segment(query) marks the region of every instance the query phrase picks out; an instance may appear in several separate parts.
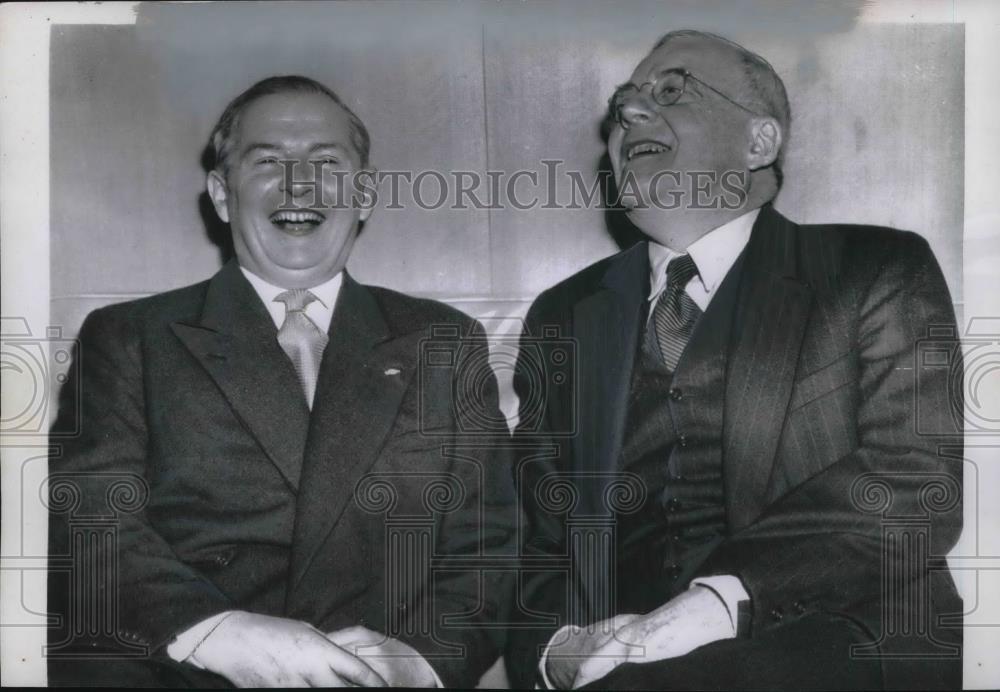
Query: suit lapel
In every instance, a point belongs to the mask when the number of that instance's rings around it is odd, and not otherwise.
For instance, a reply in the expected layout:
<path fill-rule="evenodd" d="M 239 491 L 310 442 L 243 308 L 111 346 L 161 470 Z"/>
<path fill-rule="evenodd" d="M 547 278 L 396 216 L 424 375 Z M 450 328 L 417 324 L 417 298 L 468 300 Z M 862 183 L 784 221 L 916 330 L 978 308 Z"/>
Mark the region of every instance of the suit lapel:
<path fill-rule="evenodd" d="M 737 531 L 752 521 L 762 508 L 788 405 L 802 341 L 812 302 L 813 290 L 801 279 L 797 250 L 797 227 L 768 206 L 763 208 L 754 227 L 746 252 L 739 305 L 733 331 L 727 373 L 724 418 L 723 466 L 730 531 Z"/>
<path fill-rule="evenodd" d="M 352 496 L 356 482 L 373 464 L 393 423 L 416 366 L 419 333 L 397 336 L 391 332 L 372 293 L 345 273 L 330 329 L 330 339 L 322 360 L 302 472 L 302 490 L 299 494 L 293 543 L 289 597 L 301 582 L 315 556 L 343 513 Z"/>
<path fill-rule="evenodd" d="M 606 488 L 618 466 L 627 413 L 630 384 L 638 343 L 640 321 L 645 313 L 644 302 L 648 288 L 648 243 L 642 242 L 623 252 L 611 262 L 595 291 L 581 299 L 573 307 L 573 333 L 577 346 L 579 388 L 577 395 L 580 408 L 576 434 L 572 437 L 575 481 L 580 491 L 580 506 L 574 515 L 607 518 L 611 510 L 604 501 Z M 609 616 L 603 609 L 607 602 L 600 595 L 608 593 L 607 570 L 608 563 L 596 571 L 584 551 L 577 553 L 579 573 L 591 575 L 580 583 L 595 617 Z"/>
<path fill-rule="evenodd" d="M 309 417 L 309 411 L 293 366 L 277 342 L 274 322 L 235 261 L 229 261 L 209 282 L 202 314 L 198 323 L 174 322 L 171 329 L 215 382 L 238 416 L 294 491 L 298 489 L 302 459 Z"/>
<path fill-rule="evenodd" d="M 648 245 L 642 242 L 625 251 L 611 263 L 597 290 L 574 305 L 573 332 L 578 344 L 579 374 L 579 428 L 573 439 L 575 470 L 586 475 L 616 470 L 621 449 L 628 403 L 628 392 L 638 343 L 640 321 L 644 313 L 644 288 L 648 286 Z M 603 488 L 601 482 L 583 479 L 584 514 L 604 513 L 607 509 L 602 508 Z"/>

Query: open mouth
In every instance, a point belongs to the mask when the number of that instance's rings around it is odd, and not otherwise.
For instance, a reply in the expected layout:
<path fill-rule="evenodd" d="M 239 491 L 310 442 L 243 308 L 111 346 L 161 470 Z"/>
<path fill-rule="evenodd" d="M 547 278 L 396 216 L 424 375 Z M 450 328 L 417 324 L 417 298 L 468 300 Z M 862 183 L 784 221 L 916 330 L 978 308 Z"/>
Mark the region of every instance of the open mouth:
<path fill-rule="evenodd" d="M 324 214 L 308 209 L 296 209 L 292 210 L 280 210 L 273 213 L 270 217 L 271 223 L 286 233 L 297 234 L 306 234 L 318 227 L 325 219 Z"/>
<path fill-rule="evenodd" d="M 629 145 L 626 150 L 626 157 L 628 161 L 632 161 L 633 159 L 645 156 L 654 156 L 665 152 L 672 151 L 672 147 L 663 143 L 651 140 L 643 140 Z"/>

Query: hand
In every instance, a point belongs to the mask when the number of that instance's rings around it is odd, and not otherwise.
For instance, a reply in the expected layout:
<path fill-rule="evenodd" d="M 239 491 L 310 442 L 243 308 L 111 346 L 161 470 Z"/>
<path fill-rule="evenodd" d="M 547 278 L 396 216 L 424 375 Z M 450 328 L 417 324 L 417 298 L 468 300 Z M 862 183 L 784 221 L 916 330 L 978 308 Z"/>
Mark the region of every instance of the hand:
<path fill-rule="evenodd" d="M 388 685 L 394 687 L 437 687 L 438 678 L 427 660 L 408 644 L 361 626 L 354 626 L 337 631 L 326 635 L 331 642 L 362 659 L 385 679 Z"/>
<path fill-rule="evenodd" d="M 364 662 L 329 641 L 321 632 L 301 621 L 237 611 L 221 622 L 196 649 L 192 656 L 201 666 L 226 678 L 237 687 L 273 687 L 308 686 L 341 687 L 351 685 L 385 687 L 386 681 Z"/>
<path fill-rule="evenodd" d="M 553 637 L 546 652 L 545 673 L 550 683 L 557 689 L 570 689 L 581 665 L 598 649 L 614 638 L 615 632 L 625 625 L 641 616 L 634 614 L 623 614 L 600 622 L 586 628 L 571 626 L 562 629 Z"/>
<path fill-rule="evenodd" d="M 735 630 L 727 608 L 721 599 L 711 589 L 697 586 L 684 592 L 666 604 L 646 615 L 638 617 L 617 630 L 616 636 L 608 639 L 581 665 L 573 682 L 573 688 L 584 686 L 607 675 L 623 662 L 651 662 L 682 656 L 699 647 L 717 641 L 736 637 Z"/>

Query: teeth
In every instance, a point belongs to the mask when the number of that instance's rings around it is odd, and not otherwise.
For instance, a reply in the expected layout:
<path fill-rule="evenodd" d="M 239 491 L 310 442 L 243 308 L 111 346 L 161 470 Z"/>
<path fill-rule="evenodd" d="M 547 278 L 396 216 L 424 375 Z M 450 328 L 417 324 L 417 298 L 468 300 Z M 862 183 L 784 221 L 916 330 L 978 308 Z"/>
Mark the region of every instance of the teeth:
<path fill-rule="evenodd" d="M 291 223 L 295 224 L 306 223 L 321 223 L 325 217 L 317 213 L 307 210 L 292 211 L 287 210 L 285 211 L 279 211 L 272 215 L 272 221 L 276 223 Z"/>
<path fill-rule="evenodd" d="M 627 153 L 627 159 L 630 160 L 635 156 L 647 153 L 661 153 L 669 150 L 668 146 L 651 142 L 644 142 L 631 146 Z"/>

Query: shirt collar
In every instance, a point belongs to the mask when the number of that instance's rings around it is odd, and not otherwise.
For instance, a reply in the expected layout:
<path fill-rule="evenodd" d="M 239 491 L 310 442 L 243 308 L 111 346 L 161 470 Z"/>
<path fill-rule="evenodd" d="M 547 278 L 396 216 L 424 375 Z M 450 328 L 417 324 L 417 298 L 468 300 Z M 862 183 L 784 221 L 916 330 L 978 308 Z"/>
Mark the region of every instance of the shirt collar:
<path fill-rule="evenodd" d="M 343 279 L 342 271 L 324 283 L 308 289 L 317 299 L 308 305 L 305 311 L 312 317 L 311 313 L 316 312 L 318 320 L 313 319 L 324 332 L 328 327 Z M 284 319 L 285 305 L 274 298 L 288 289 L 273 285 L 241 265 L 241 270 L 263 302 L 275 323 L 279 328 Z"/>
<path fill-rule="evenodd" d="M 748 242 L 752 229 L 761 209 L 757 208 L 738 217 L 707 233 L 689 246 L 685 252 L 690 255 L 698 270 L 698 274 L 692 281 L 700 282 L 700 287 L 706 298 L 710 299 Z M 650 269 L 650 293 L 647 299 L 652 300 L 661 293 L 666 284 L 666 269 L 672 259 L 683 254 L 650 240 L 648 246 Z"/>

